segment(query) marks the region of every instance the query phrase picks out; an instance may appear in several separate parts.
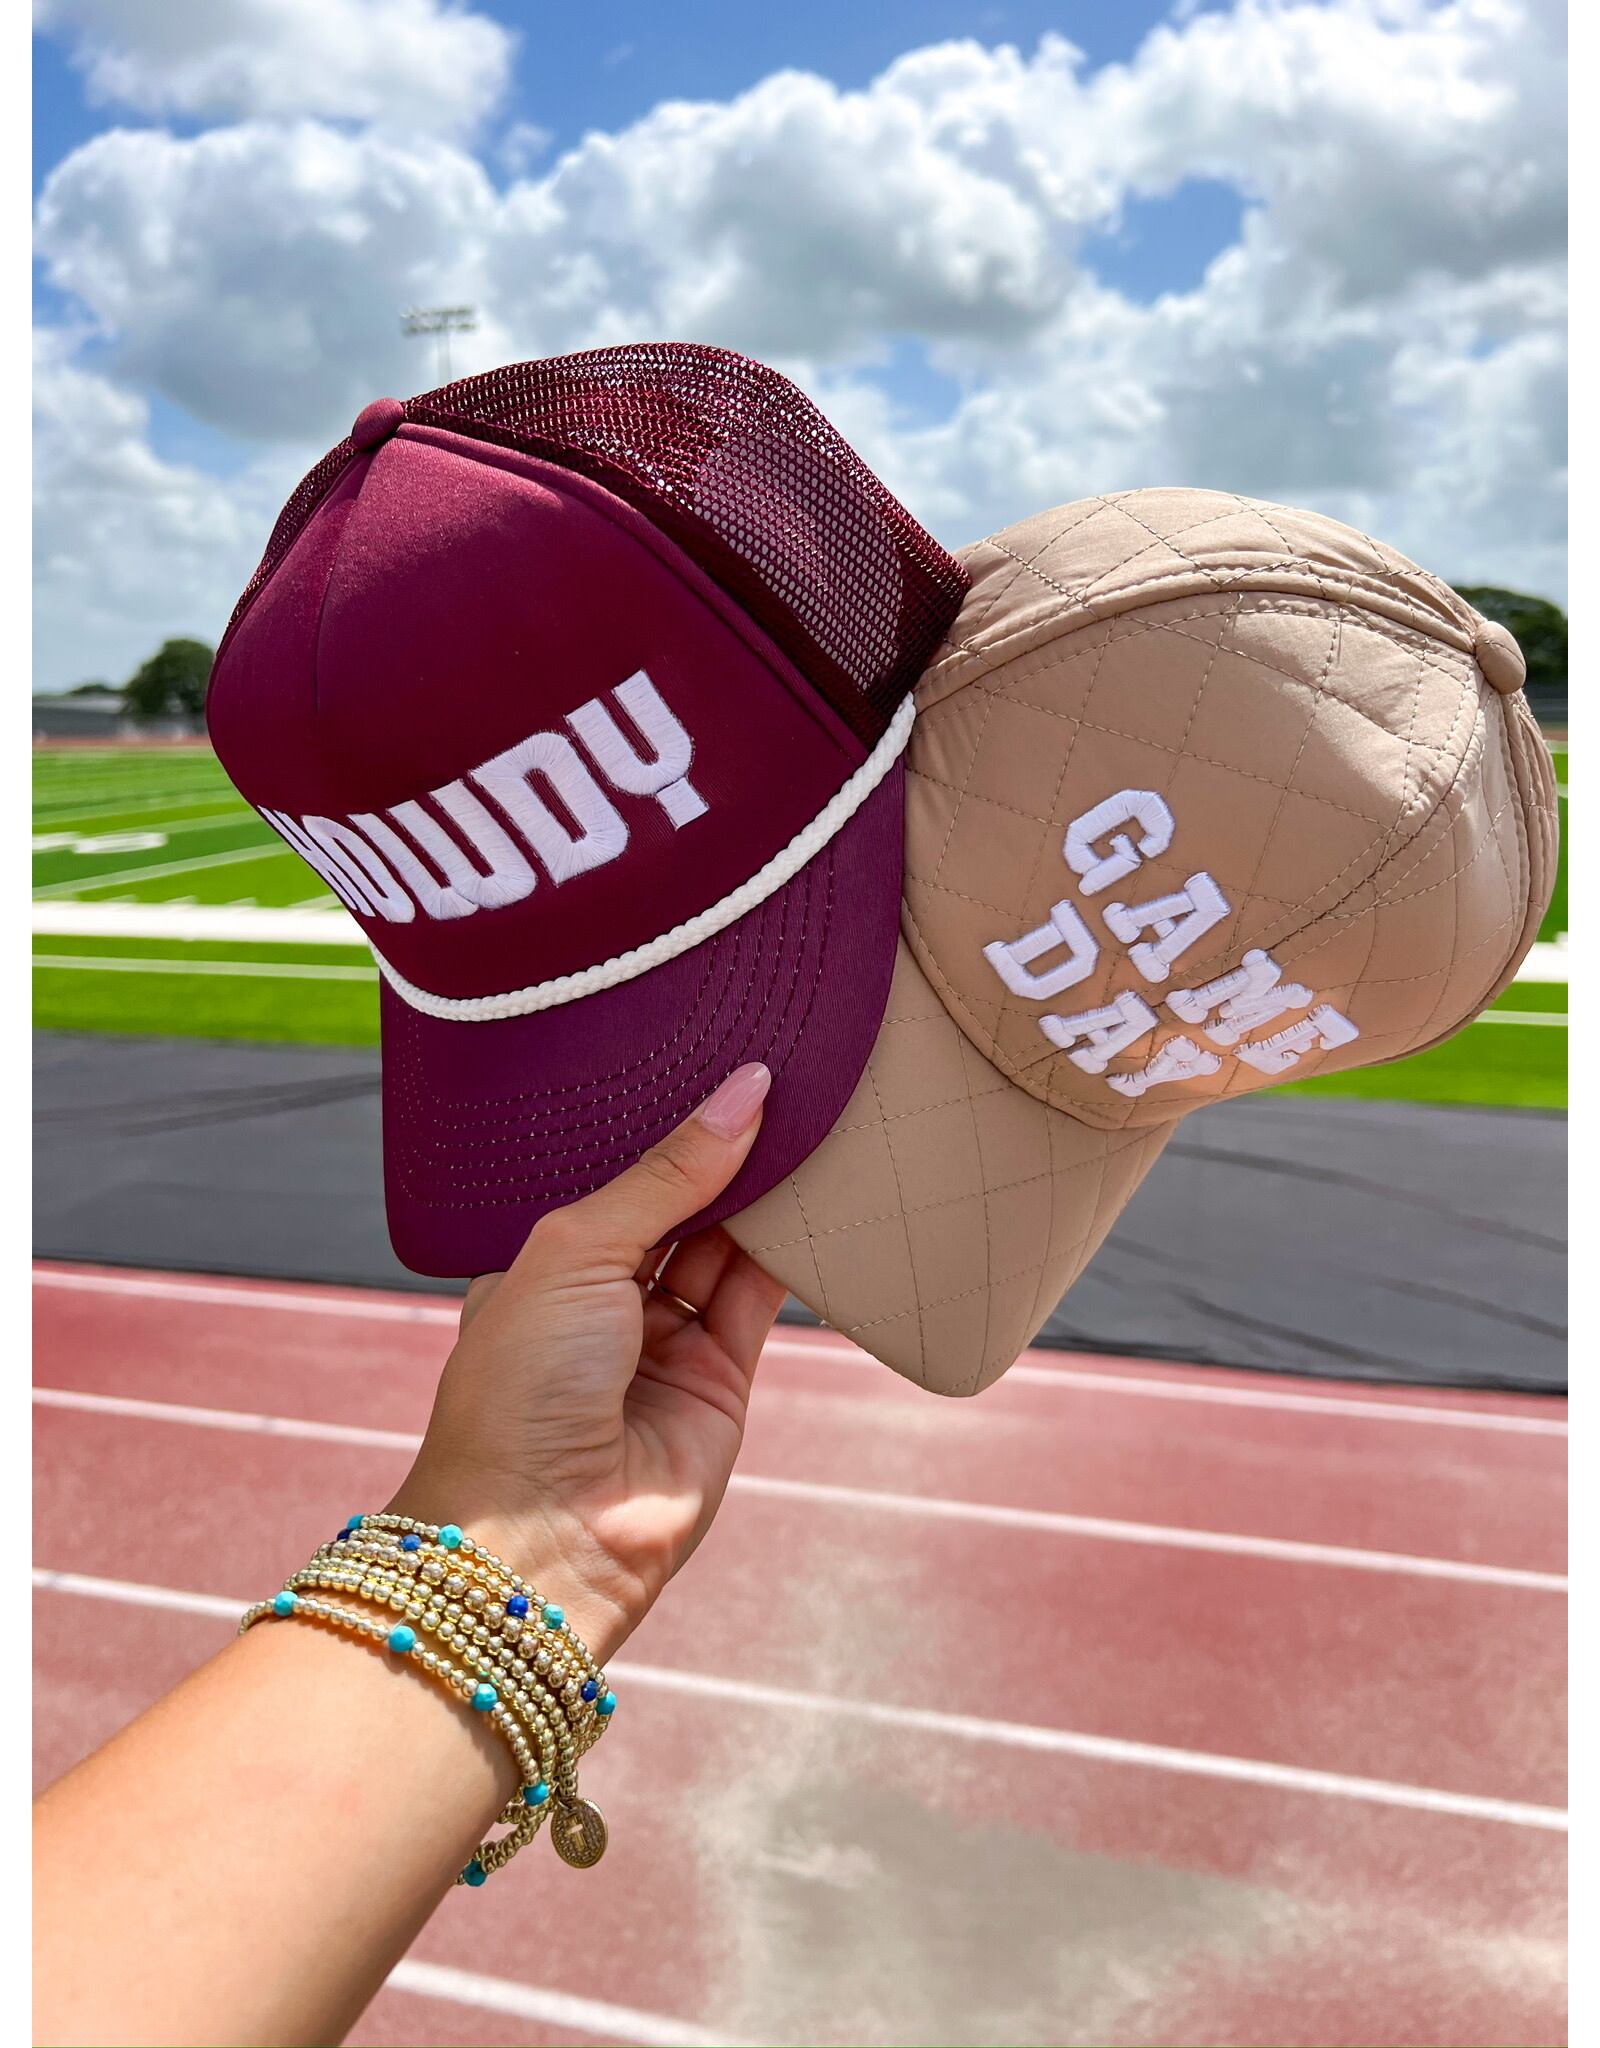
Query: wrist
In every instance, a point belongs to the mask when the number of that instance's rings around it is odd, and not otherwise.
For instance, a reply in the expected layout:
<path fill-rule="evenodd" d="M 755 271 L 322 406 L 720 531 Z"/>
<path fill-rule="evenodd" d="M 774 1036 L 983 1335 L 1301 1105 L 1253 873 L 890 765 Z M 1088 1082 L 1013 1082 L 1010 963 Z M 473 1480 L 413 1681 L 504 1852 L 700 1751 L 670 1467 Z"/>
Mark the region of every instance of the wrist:
<path fill-rule="evenodd" d="M 556 1518 L 534 1510 L 508 1511 L 466 1483 L 453 1484 L 415 1468 L 384 1510 L 439 1525 L 451 1522 L 498 1558 L 545 1601 L 561 1608 L 569 1627 L 601 1666 L 613 1657 L 642 1618 L 650 1601 L 603 1560 L 583 1530 L 561 1526 Z"/>

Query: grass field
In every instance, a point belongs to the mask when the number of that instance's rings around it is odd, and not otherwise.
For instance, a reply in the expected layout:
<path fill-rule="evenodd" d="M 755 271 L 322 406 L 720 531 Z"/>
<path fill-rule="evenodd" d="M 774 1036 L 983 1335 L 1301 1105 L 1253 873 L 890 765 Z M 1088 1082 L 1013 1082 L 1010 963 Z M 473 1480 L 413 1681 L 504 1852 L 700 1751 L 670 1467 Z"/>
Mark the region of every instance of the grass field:
<path fill-rule="evenodd" d="M 113 902 L 168 902 L 261 907 L 339 907 L 324 883 L 236 794 L 209 749 L 76 748 L 35 749 L 34 898 Z"/>
<path fill-rule="evenodd" d="M 210 751 L 200 748 L 77 747 L 35 748 L 34 895 L 44 903 L 177 905 L 330 911 L 340 907 L 323 882 L 238 798 Z M 49 1028 L 341 1044 L 376 1043 L 378 1032 L 377 974 L 365 946 L 41 933 L 35 935 L 35 1022 Z M 1566 983 L 1526 982 L 1513 985 L 1486 1016 L 1443 1047 L 1401 1062 L 1291 1085 L 1283 1091 L 1553 1109 L 1566 1105 Z M 1540 936 L 1551 940 L 1566 932 L 1565 832 L 1567 753 L 1553 748 L 1563 819 L 1563 851 L 1556 894 Z"/>

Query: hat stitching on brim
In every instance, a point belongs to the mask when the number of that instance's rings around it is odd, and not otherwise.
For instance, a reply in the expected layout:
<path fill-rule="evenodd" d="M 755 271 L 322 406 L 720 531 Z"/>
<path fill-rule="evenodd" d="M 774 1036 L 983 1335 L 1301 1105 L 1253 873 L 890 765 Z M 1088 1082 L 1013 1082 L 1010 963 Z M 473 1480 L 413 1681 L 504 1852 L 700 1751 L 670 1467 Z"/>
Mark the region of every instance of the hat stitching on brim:
<path fill-rule="evenodd" d="M 593 1122 L 577 1123 L 568 1118 L 561 1133 L 541 1135 L 541 1167 L 525 1169 L 513 1182 L 500 1170 L 492 1183 L 466 1179 L 467 1162 L 440 1167 L 436 1158 L 428 1171 L 448 1173 L 454 1185 L 509 1190 L 488 1198 L 487 1206 L 517 1205 L 528 1200 L 528 1190 L 572 1173 L 571 1154 L 583 1155 L 587 1147 L 578 1141 L 583 1133 L 616 1128 L 618 1092 L 588 1096 L 585 1111 L 610 1103 L 611 1109 Z M 408 1123 L 414 1132 L 425 1128 L 450 1134 L 450 1143 L 463 1151 L 515 1146 L 519 1141 L 514 1117 L 492 1119 L 506 1128 L 494 1131 L 475 1105 L 460 1119 L 449 1119 L 418 1105 L 415 1079 L 408 1066 L 394 1075 L 394 1085 L 409 1095 Z M 808 976 L 791 980 L 775 1020 L 764 1035 L 779 1039 L 803 1029 L 821 982 L 820 964 Z M 628 1097 L 659 1088 L 666 1075 L 682 1069 L 709 1038 L 709 1027 L 703 1027 L 698 1038 L 665 1069 L 621 1093 Z M 753 979 L 747 981 L 735 1022 L 746 1017 L 758 1001 L 771 993 L 770 982 L 757 989 Z M 551 1099 L 545 1091 L 526 1091 L 519 1095 L 484 1099 L 498 1103 Z M 637 1151 L 635 1126 L 627 1126 L 619 1140 L 623 1151 Z M 442 1201 L 430 1190 L 428 1206 L 448 1208 L 484 1205 Z M 734 1028 L 723 1031 L 712 1051 L 724 1047 L 739 1034 Z M 804 907 L 800 941 L 803 946 L 812 913 L 809 901 Z M 832 908 L 833 882 L 830 862 L 824 918 Z M 695 998 L 702 1000 L 711 979 L 709 970 Z M 785 896 L 782 907 L 785 918 L 793 913 L 793 901 Z M 616 1076 L 599 1076 L 595 1087 L 603 1090 Z M 798 1022 L 793 1020 L 797 1002 L 802 1005 Z M 620 1072 L 636 1071 L 640 1063 Z"/>
<path fill-rule="evenodd" d="M 914 1306 L 879 1317 L 850 1321 L 844 1331 L 852 1338 L 916 1318 L 921 1352 L 925 1314 L 982 1295 L 992 1298 L 995 1291 L 1035 1274 L 1034 1327 L 1045 1273 L 1066 1258 L 1075 1258 L 1085 1243 L 1097 1235 L 1107 1173 L 1113 1161 L 1128 1151 L 1165 1145 L 1171 1125 L 1099 1132 L 1080 1124 L 1079 1128 L 1101 1141 L 1093 1155 L 1064 1167 L 1054 1159 L 1046 1171 L 982 1188 L 985 1204 L 1010 1191 L 1044 1182 L 1049 1185 L 1052 1227 L 1046 1234 L 1046 1253 L 1009 1273 L 988 1273 L 984 1281 L 932 1300 L 919 1299 Z M 899 1199 L 896 1209 L 821 1230 L 810 1223 L 799 1186 L 789 1182 L 806 1231 L 798 1238 L 771 1241 L 751 1248 L 753 1256 L 820 1243 L 883 1223 L 900 1222 L 905 1229 L 907 1259 L 914 1268 L 917 1262 L 909 1231 L 910 1220 L 973 1199 L 969 1190 L 925 1204 L 908 1205 L 893 1145 L 887 1149 Z M 1087 1172 L 1095 1174 L 1095 1191 L 1082 1229 L 1072 1238 L 1057 1243 L 1053 1229 L 1058 1181 Z M 861 1082 L 870 1086 L 881 1113 L 876 1123 L 852 1127 L 861 1129 L 886 1128 L 896 1119 L 882 1115 L 882 1104 L 870 1060 Z M 1011 1085 L 969 1040 L 966 1049 L 994 1074 L 997 1086 L 984 1094 L 1002 1094 Z M 834 1324 L 825 1278 L 817 1267 L 817 1287 L 824 1321 Z M 981 1363 L 974 1373 L 945 1392 L 958 1393 L 975 1388 L 985 1373 Z M 941 1107 L 957 1107 L 960 1097 L 945 1105 L 923 1105 L 907 1115 L 919 1116 Z M 1076 1121 L 1047 1104 L 1035 1104 L 1045 1115 Z M 984 1340 L 977 1353 L 981 1361 L 988 1353 L 988 1311 L 986 1307 Z M 971 1110 L 976 1102 L 969 1085 L 965 1100 Z M 901 1018 L 897 1022 L 918 1022 L 915 1018 Z M 919 1361 L 926 1372 L 925 1351 Z M 974 1141 L 979 1135 L 974 1114 Z"/>
<path fill-rule="evenodd" d="M 673 1055 L 668 1074 L 688 1064 L 706 1043 L 711 1026 L 703 1024 L 692 1039 L 676 1038 L 671 1045 L 655 1048 L 650 1054 L 582 1084 L 572 1083 L 556 1088 L 532 1088 L 475 1097 L 458 1122 L 438 1116 L 428 1119 L 437 1129 L 476 1129 L 497 1121 L 510 1126 L 525 1121 L 526 1112 L 519 1112 L 514 1105 L 560 1109 L 563 1097 L 592 1101 L 596 1090 L 638 1074 L 639 1081 L 613 1093 L 609 1099 L 646 1092 L 662 1078 L 662 1070 L 654 1064 L 665 1054 Z M 685 1013 L 690 1015 L 704 1003 L 713 986 L 715 970 L 709 961 Z M 745 1004 L 752 1000 L 756 992 L 752 986 L 745 991 Z M 487 1113 L 503 1107 L 508 1113 L 498 1118 Z"/>

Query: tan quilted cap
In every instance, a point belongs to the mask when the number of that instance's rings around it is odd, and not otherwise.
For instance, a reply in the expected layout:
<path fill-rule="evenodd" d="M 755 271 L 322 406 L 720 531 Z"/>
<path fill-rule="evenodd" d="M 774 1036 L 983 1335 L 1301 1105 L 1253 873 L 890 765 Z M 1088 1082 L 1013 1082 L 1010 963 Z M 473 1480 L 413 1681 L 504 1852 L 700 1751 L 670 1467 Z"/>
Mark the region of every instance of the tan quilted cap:
<path fill-rule="evenodd" d="M 1512 637 L 1407 559 L 1332 519 L 1210 491 L 1152 490 L 1087 500 L 1023 521 L 964 552 L 974 586 L 919 688 L 908 775 L 902 938 L 888 1008 L 865 1074 L 832 1132 L 796 1173 L 726 1225 L 740 1244 L 823 1320 L 908 1377 L 945 1395 L 979 1392 L 1011 1365 L 1085 1266 L 1185 1112 L 1266 1086 L 1407 1055 L 1451 1037 L 1508 984 L 1533 941 L 1553 885 L 1557 816 L 1551 761 L 1521 691 L 1522 661 Z"/>

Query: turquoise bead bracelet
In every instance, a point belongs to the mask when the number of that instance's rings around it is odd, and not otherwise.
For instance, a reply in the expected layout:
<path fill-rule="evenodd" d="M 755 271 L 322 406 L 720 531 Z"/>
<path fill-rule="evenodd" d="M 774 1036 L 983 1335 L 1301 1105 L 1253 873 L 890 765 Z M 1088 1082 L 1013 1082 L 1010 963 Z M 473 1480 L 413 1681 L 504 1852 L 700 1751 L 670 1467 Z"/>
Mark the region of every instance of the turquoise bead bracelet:
<path fill-rule="evenodd" d="M 241 1620 L 240 1633 L 264 1619 L 301 1619 L 356 1636 L 420 1666 L 494 1726 L 512 1751 L 522 1783 L 499 1817 L 511 1833 L 483 1844 L 455 1881 L 475 1888 L 511 1859 L 549 1817 L 556 1850 L 573 1867 L 591 1867 L 605 1851 L 606 1829 L 600 1811 L 578 1794 L 576 1761 L 608 1727 L 617 1700 L 557 1604 L 544 1601 L 495 1556 L 454 1525 L 427 1525 L 406 1517 L 356 1515 L 274 1597 L 251 1608 Z M 321 1596 L 330 1592 L 352 1597 L 395 1618 L 379 1617 Z"/>
<path fill-rule="evenodd" d="M 424 1626 L 440 1629 L 444 1642 L 453 1645 L 456 1629 L 470 1627 L 475 1647 L 490 1653 L 556 1722 L 558 1778 L 573 1735 L 584 1749 L 599 1735 L 617 1703 L 581 1643 L 565 1628 L 563 1610 L 540 1597 L 451 1524 L 439 1532 L 401 1517 L 352 1517 L 338 1537 L 320 1549 L 305 1573 L 288 1582 L 344 1590 L 402 1605 L 421 1587 L 432 1588 Z M 452 1556 L 444 1563 L 423 1551 L 424 1539 L 436 1536 Z M 525 1632 L 534 1608 L 546 1633 L 530 1638 Z M 501 1673 L 491 1664 L 481 1665 L 482 1675 L 494 1683 Z M 560 1787 L 569 1797 L 576 1798 L 576 1782 Z"/>

